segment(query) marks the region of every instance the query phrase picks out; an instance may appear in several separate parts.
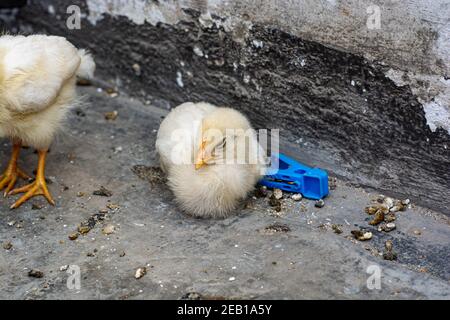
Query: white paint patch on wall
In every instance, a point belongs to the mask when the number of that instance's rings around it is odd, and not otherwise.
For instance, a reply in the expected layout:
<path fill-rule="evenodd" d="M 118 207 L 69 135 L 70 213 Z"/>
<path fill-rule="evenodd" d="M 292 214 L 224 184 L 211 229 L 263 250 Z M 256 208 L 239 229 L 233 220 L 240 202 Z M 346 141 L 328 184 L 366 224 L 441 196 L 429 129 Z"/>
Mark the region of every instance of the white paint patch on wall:
<path fill-rule="evenodd" d="M 450 80 L 445 80 L 445 78 L 440 76 L 419 74 L 390 69 L 386 74 L 387 77 L 393 81 L 396 85 L 401 86 L 409 85 L 413 94 L 417 96 L 419 101 L 423 106 L 427 123 L 431 130 L 435 132 L 437 128 L 442 128 L 450 134 Z"/>
<path fill-rule="evenodd" d="M 176 23 L 183 14 L 181 10 L 182 1 L 170 0 L 158 2 L 153 2 L 145 0 L 92 0 L 88 0 L 86 1 L 89 11 L 88 20 L 94 25 L 104 18 L 103 14 L 108 14 L 112 16 L 123 16 L 128 18 L 135 23 L 139 25 L 143 24 L 146 22 L 155 25 L 160 22 L 170 24 Z"/>
<path fill-rule="evenodd" d="M 450 111 L 447 103 L 447 107 L 445 107 L 445 103 L 436 97 L 435 101 L 424 104 L 425 115 L 429 126 L 432 131 L 436 131 L 437 128 L 440 127 L 447 130 L 450 135 Z"/>

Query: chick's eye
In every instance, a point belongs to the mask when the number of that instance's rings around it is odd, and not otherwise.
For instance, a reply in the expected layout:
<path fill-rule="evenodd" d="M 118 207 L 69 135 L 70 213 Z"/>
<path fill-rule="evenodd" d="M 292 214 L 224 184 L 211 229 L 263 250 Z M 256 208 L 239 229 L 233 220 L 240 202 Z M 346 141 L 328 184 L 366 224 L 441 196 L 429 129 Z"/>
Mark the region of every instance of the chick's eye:
<path fill-rule="evenodd" d="M 222 147 L 220 148 L 225 148 L 226 144 L 226 138 L 223 138 L 223 139 L 220 145 Z"/>
<path fill-rule="evenodd" d="M 226 145 L 226 138 L 222 138 L 224 139 L 218 144 L 216 146 L 213 150 L 212 155 L 215 156 L 222 152 L 223 152 L 224 149 Z"/>
<path fill-rule="evenodd" d="M 216 146 L 216 149 L 221 149 L 225 148 L 226 144 L 226 138 L 222 138 L 224 139 Z"/>

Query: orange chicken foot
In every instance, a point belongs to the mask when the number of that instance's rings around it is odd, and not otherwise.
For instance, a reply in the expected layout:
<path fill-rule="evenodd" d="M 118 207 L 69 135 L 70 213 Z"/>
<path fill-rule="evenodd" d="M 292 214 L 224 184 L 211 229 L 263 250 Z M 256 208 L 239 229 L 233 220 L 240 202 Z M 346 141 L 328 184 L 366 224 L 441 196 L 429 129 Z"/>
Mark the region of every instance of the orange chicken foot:
<path fill-rule="evenodd" d="M 9 195 L 13 195 L 21 193 L 25 193 L 20 199 L 11 206 L 11 210 L 20 207 L 24 203 L 33 197 L 41 195 L 44 196 L 51 205 L 55 205 L 55 202 L 50 194 L 48 190 L 47 185 L 45 178 L 45 167 L 47 152 L 47 150 L 39 150 L 38 153 L 39 156 L 38 167 L 35 181 L 32 183 L 23 187 L 15 189 L 9 192 Z"/>
<path fill-rule="evenodd" d="M 21 148 L 21 143 L 14 143 L 11 158 L 7 167 L 3 175 L 0 176 L 0 190 L 5 189 L 4 196 L 6 197 L 8 194 L 14 187 L 19 177 L 27 180 L 31 178 L 25 173 L 17 166 L 17 162 Z"/>

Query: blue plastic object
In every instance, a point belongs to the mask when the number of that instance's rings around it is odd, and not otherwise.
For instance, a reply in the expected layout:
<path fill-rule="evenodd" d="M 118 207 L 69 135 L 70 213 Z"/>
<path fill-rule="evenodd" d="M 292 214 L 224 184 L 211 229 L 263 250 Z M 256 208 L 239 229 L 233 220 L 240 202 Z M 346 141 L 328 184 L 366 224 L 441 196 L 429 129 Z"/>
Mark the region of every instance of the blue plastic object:
<path fill-rule="evenodd" d="M 292 159 L 281 153 L 276 155 L 272 155 L 271 162 L 271 167 L 268 172 L 268 173 L 258 184 L 266 186 L 269 188 L 277 188 L 286 191 L 296 193 L 301 193 L 304 197 L 317 200 L 326 197 L 329 193 L 328 180 L 328 176 L 327 172 L 319 168 L 311 168 L 300 163 Z"/>

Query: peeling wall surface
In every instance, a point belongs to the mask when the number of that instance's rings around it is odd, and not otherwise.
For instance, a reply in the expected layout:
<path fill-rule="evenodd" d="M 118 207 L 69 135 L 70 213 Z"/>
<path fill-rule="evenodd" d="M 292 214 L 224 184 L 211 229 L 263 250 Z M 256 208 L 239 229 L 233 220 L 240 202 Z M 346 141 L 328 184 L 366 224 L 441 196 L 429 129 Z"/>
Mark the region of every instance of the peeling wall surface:
<path fill-rule="evenodd" d="M 5 28 L 13 32 L 44 32 L 66 36 L 77 45 L 89 48 L 97 56 L 98 76 L 124 92 L 162 108 L 170 108 L 185 101 L 207 101 L 240 109 L 260 128 L 280 128 L 284 151 L 308 163 L 324 167 L 336 174 L 357 183 L 395 194 L 404 194 L 425 205 L 450 213 L 450 22 L 450 3 L 445 0 L 424 1 L 416 0 L 290 0 L 228 1 L 224 0 L 136 1 L 114 0 L 60 0 L 56 1 L 33 1 L 18 13 L 17 20 L 3 19 Z M 65 8 L 73 4 L 80 6 L 83 19 L 79 30 L 69 30 L 66 25 L 67 13 Z"/>
<path fill-rule="evenodd" d="M 394 67 L 397 73 L 407 70 L 413 70 L 414 74 L 408 74 L 412 79 L 405 84 L 413 84 L 418 87 L 413 93 L 417 94 L 421 87 L 417 82 L 425 80 L 428 85 L 437 91 L 431 97 L 421 98 L 430 128 L 435 131 L 437 127 L 442 127 L 450 133 L 450 82 L 446 79 L 450 72 L 450 2 L 445 0 L 413 1 L 387 0 L 383 1 L 351 0 L 347 1 L 329 0 L 301 0 L 293 1 L 253 0 L 235 1 L 212 0 L 152 1 L 122 1 L 112 0 L 108 1 L 86 0 L 89 11 L 88 20 L 95 25 L 105 14 L 126 17 L 137 24 L 149 23 L 153 25 L 160 23 L 175 24 L 181 20 L 187 19 L 183 9 L 192 8 L 202 13 L 200 21 L 205 27 L 209 23 L 223 26 L 226 31 L 235 31 L 234 40 L 243 41 L 247 34 L 239 32 L 242 27 L 250 29 L 253 23 L 269 25 L 294 35 L 362 55 L 371 60 L 380 60 Z M 380 14 L 379 26 L 369 27 L 370 17 L 378 9 Z M 211 18 L 211 15 L 225 17 L 226 21 Z"/>

